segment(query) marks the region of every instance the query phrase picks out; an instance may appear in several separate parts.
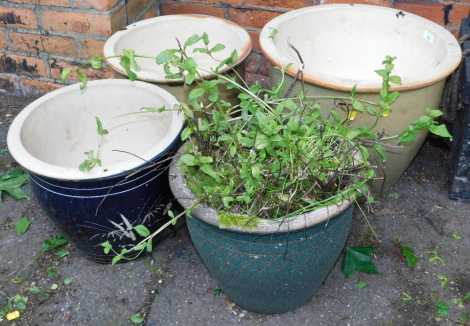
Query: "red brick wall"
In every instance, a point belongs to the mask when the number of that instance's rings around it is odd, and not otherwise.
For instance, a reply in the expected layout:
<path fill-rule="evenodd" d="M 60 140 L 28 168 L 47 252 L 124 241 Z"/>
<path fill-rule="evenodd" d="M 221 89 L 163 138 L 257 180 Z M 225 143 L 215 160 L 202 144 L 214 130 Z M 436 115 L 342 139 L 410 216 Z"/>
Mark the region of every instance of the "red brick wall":
<path fill-rule="evenodd" d="M 457 36 L 461 19 L 467 17 L 470 9 L 470 0 L 452 1 L 434 0 L 412 1 L 386 0 L 216 0 L 24 0 L 0 0 L 0 86 L 6 91 L 17 94 L 42 93 L 61 87 L 60 76 L 62 69 L 77 64 L 95 55 L 100 55 L 105 41 L 110 35 L 129 23 L 158 15 L 185 13 L 194 13 L 211 15 L 229 19 L 247 29 L 253 39 L 254 49 L 247 62 L 247 71 L 250 80 L 265 78 L 269 72 L 259 47 L 258 33 L 267 21 L 287 11 L 308 6 L 335 3 L 361 3 L 391 7 L 420 15 L 441 25 Z M 112 77 L 112 72 L 105 68 L 101 72 L 91 71 L 87 73 L 94 78 Z"/>
<path fill-rule="evenodd" d="M 0 0 L 0 86 L 3 91 L 17 95 L 28 95 L 48 92 L 62 86 L 60 79 L 62 69 L 67 67 L 76 65 L 95 55 L 102 55 L 102 50 L 105 40 L 116 31 L 137 20 L 156 16 L 158 10 L 156 0 L 12 0 L 4 1 Z M 91 71 L 87 73 L 94 78 L 108 78 L 114 76 L 109 68 L 105 68 L 100 71 Z"/>
<path fill-rule="evenodd" d="M 203 14 L 209 12 L 213 15 L 225 18 L 239 24 L 250 32 L 254 45 L 254 49 L 248 60 L 247 71 L 249 80 L 263 79 L 268 73 L 268 68 L 260 49 L 258 39 L 259 30 L 271 19 L 287 11 L 304 7 L 315 5 L 338 3 L 350 3 L 376 5 L 395 8 L 419 15 L 443 26 L 457 36 L 461 20 L 467 17 L 470 9 L 470 0 L 452 1 L 431 0 L 425 1 L 370 0 L 272 0 L 175 0 L 160 0 L 160 11 L 161 15 L 185 12 L 199 13 Z"/>

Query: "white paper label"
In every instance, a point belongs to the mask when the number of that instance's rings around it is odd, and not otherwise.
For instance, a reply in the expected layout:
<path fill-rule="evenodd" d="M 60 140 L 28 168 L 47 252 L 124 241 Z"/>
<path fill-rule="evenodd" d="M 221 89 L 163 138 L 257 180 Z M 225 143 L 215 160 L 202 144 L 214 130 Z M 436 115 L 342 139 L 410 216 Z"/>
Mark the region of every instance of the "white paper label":
<path fill-rule="evenodd" d="M 424 37 L 428 42 L 433 43 L 434 37 L 435 36 L 428 31 L 426 29 L 424 32 Z"/>

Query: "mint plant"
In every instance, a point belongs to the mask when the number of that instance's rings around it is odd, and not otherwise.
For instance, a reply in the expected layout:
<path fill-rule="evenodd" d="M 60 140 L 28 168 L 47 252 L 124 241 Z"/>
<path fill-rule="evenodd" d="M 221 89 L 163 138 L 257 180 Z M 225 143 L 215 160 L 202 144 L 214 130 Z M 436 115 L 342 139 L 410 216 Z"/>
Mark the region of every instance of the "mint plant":
<path fill-rule="evenodd" d="M 291 95 L 293 84 L 286 86 L 283 79 L 276 85 L 266 89 L 257 82 L 250 86 L 240 78 L 235 78 L 221 72 L 222 68 L 233 65 L 239 55 L 234 51 L 214 68 L 200 66 L 194 56 L 195 52 L 210 56 L 226 47 L 221 44 L 211 45 L 207 33 L 201 35 L 193 35 L 183 42 L 177 40 L 175 48 L 166 50 L 153 57 L 137 55 L 133 50 L 126 50 L 120 57 L 121 63 L 131 80 L 135 80 L 140 69 L 135 58 L 149 58 L 162 65 L 168 79 L 182 79 L 185 83 L 197 85 L 189 94 L 188 102 L 180 104 L 178 109 L 185 115 L 185 126 L 181 138 L 185 143 L 178 167 L 186 176 L 187 184 L 199 199 L 191 208 L 176 216 L 168 212 L 172 220 L 153 234 L 144 234 L 147 238 L 135 247 L 120 253 L 115 252 L 109 243 L 102 244 L 106 253 L 112 252 L 117 255 L 113 263 L 123 258 L 124 253 L 133 250 L 151 250 L 151 240 L 153 236 L 201 203 L 206 203 L 219 211 L 218 221 L 223 225 L 237 225 L 247 228 L 255 228 L 261 218 L 276 221 L 287 221 L 298 215 L 320 208 L 340 203 L 349 198 L 359 196 L 370 197 L 367 182 L 375 177 L 374 166 L 368 161 L 374 151 L 385 161 L 386 157 L 384 148 L 388 139 L 397 139 L 401 142 L 412 141 L 416 132 L 425 128 L 444 137 L 451 137 L 444 126 L 438 124 L 435 120 L 441 114 L 439 110 L 428 110 L 426 116 L 421 117 L 399 135 L 386 136 L 373 130 L 379 120 L 384 119 L 393 112 L 392 107 L 400 93 L 390 91 L 391 84 L 401 84 L 400 77 L 392 74 L 396 57 L 386 56 L 382 63 L 383 68 L 375 71 L 383 80 L 377 103 L 358 98 L 354 86 L 349 96 L 340 97 L 328 96 L 307 96 L 303 93 Z M 106 58 L 94 57 L 90 62 L 63 71 L 63 81 L 72 70 L 81 76 L 83 88 L 86 84 L 86 78 L 80 69 L 88 64 L 98 69 Z M 375 122 L 368 126 L 354 127 L 351 122 L 357 114 L 369 114 L 375 117 Z M 222 88 L 238 91 L 239 104 L 235 105 L 221 99 L 219 93 Z M 314 101 L 321 98 L 334 99 L 335 106 L 326 111 L 321 109 Z M 98 157 L 95 152 L 90 154 L 91 166 Z M 288 44 L 298 55 L 301 62 L 300 54 L 293 44 Z M 302 78 L 303 62 L 296 78 Z M 284 74 L 288 67 L 277 68 Z M 275 37 L 276 31 L 272 30 L 271 38 Z"/>

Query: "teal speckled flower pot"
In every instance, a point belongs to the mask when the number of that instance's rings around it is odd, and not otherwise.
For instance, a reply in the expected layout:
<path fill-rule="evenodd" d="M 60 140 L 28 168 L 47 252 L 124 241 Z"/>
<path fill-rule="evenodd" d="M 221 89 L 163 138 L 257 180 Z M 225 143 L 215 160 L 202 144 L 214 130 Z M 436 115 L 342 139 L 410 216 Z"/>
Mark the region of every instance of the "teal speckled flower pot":
<path fill-rule="evenodd" d="M 186 219 L 191 238 L 201 258 L 223 292 L 233 301 L 241 307 L 252 312 L 272 314 L 290 311 L 309 301 L 330 272 L 341 253 L 350 232 L 353 209 L 353 199 L 349 199 L 340 204 L 327 207 L 301 215 L 288 222 L 280 223 L 263 220 L 257 230 L 244 230 L 239 227 L 221 228 L 216 219 L 217 211 L 202 204 L 192 210 L 192 216 Z M 197 198 L 186 185 L 184 176 L 176 170 L 175 161 L 170 167 L 170 186 L 175 197 L 185 208 L 191 206 Z"/>
<path fill-rule="evenodd" d="M 213 277 L 217 280 L 219 286 L 227 296 L 241 307 L 250 311 L 261 313 L 282 313 L 295 309 L 310 300 L 331 270 L 341 253 L 350 230 L 353 208 L 353 204 L 347 209 L 329 220 L 306 229 L 290 232 L 283 232 L 270 234 L 242 233 L 221 229 L 204 222 L 196 217 L 187 218 L 187 225 L 193 242 L 200 256 Z"/>

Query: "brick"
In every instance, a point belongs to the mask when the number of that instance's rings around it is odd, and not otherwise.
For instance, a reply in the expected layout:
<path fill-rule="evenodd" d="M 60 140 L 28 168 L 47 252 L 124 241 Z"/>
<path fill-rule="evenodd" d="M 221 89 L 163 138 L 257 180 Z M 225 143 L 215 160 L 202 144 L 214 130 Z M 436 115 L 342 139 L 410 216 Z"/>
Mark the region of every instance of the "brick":
<path fill-rule="evenodd" d="M 401 2 L 399 3 L 395 3 L 394 8 L 400 10 L 412 13 L 432 21 L 440 25 L 444 26 L 444 6 L 449 5 L 448 3 L 439 3 L 417 2 Z M 453 17 L 461 17 L 460 19 L 464 18 L 468 13 L 468 8 L 465 16 L 461 16 L 462 13 L 460 12 L 462 9 L 459 10 L 460 13 L 454 14 L 453 11 L 455 10 L 451 10 L 449 14 L 449 20 L 452 19 L 452 24 L 458 23 L 454 26 L 459 26 L 461 21 L 455 22 Z"/>
<path fill-rule="evenodd" d="M 257 73 L 259 73 L 259 69 L 261 65 L 260 54 L 252 52 L 247 58 L 245 62 L 246 68 L 245 67 L 246 72 Z"/>
<path fill-rule="evenodd" d="M 147 6 L 152 0 L 132 0 L 134 1 L 129 1 L 126 5 L 127 20 L 130 22 L 133 22 L 140 18 L 140 17 L 144 12 Z"/>
<path fill-rule="evenodd" d="M 33 94 L 37 93 L 44 94 L 55 90 L 63 87 L 66 85 L 58 84 L 53 82 L 40 80 L 28 79 L 21 79 L 20 82 L 23 88 L 27 94 Z"/>
<path fill-rule="evenodd" d="M 157 7 L 153 5 L 143 14 L 142 19 L 142 20 L 156 17 L 157 15 Z"/>
<path fill-rule="evenodd" d="M 111 15 L 110 14 L 111 29 L 111 33 L 115 33 L 116 31 L 120 30 L 129 24 L 129 23 L 125 6 L 122 6 Z"/>
<path fill-rule="evenodd" d="M 41 76 L 47 76 L 44 62 L 39 58 L 23 56 L 11 54 L 0 54 L 0 72 L 4 72 L 16 74 L 20 75 Z"/>
<path fill-rule="evenodd" d="M 82 57 L 86 59 L 90 59 L 94 56 L 103 56 L 103 50 L 105 42 L 105 41 L 98 40 L 92 39 L 84 39 L 81 41 L 82 53 Z"/>
<path fill-rule="evenodd" d="M 243 0 L 222 0 L 224 1 L 218 0 L 186 0 L 189 2 L 196 2 L 208 4 L 215 4 L 219 5 L 222 3 L 226 6 L 239 6 L 243 5 Z M 246 5 L 248 5 L 247 3 Z"/>
<path fill-rule="evenodd" d="M 245 6 L 257 7 L 277 9 L 284 10 L 290 10 L 302 8 L 315 5 L 313 0 L 291 0 L 287 1 L 283 0 L 246 0 Z"/>
<path fill-rule="evenodd" d="M 261 10 L 241 9 L 229 8 L 229 14 L 228 19 L 236 23 L 245 28 L 249 28 L 260 29 L 268 22 L 282 13 L 278 12 L 268 11 Z"/>
<path fill-rule="evenodd" d="M 207 5 L 191 4 L 164 3 L 163 3 L 161 5 L 161 15 L 180 14 L 201 14 L 224 18 L 224 9 L 219 7 L 211 6 Z"/>
<path fill-rule="evenodd" d="M 265 75 L 269 75 L 269 65 L 265 58 L 262 54 L 256 52 L 252 52 L 248 57 L 245 63 L 246 65 L 246 71 L 252 73 L 259 73 Z"/>
<path fill-rule="evenodd" d="M 67 11 L 43 10 L 40 15 L 44 31 L 45 30 L 59 32 L 64 32 L 95 35 L 103 35 L 108 36 L 118 29 L 123 27 L 125 23 L 125 15 L 119 10 L 112 15 Z M 123 26 L 118 28 L 115 26 Z"/>
<path fill-rule="evenodd" d="M 263 87 L 268 88 L 270 87 L 269 84 L 270 81 L 269 76 L 257 73 L 246 72 L 245 75 L 245 82 L 250 86 L 257 82 L 261 84 Z"/>
<path fill-rule="evenodd" d="M 4 76 L 0 77 L 0 90 L 2 90 L 6 91 L 10 93 L 14 92 L 16 88 L 14 79 L 9 77 L 2 77 Z"/>
<path fill-rule="evenodd" d="M 250 35 L 252 42 L 252 51 L 262 52 L 261 51 L 260 43 L 259 39 L 260 33 L 258 32 L 254 32 L 248 31 L 249 36 Z"/>
<path fill-rule="evenodd" d="M 100 11 L 107 11 L 115 7 L 120 1 L 121 0 L 81 0 L 79 1 L 75 1 L 75 5 L 74 7 L 78 9 L 94 9 Z M 135 0 L 130 0 L 127 2 L 132 2 Z"/>
<path fill-rule="evenodd" d="M 452 8 L 449 12 L 448 20 L 449 20 L 447 25 L 444 26 L 456 27 L 460 27 L 462 19 L 467 18 L 469 14 L 470 5 L 463 5 L 454 3 L 453 5 L 452 3 Z"/>
<path fill-rule="evenodd" d="M 66 0 L 9 0 L 10 3 L 24 4 L 31 5 L 52 6 L 70 7 L 70 3 Z"/>
<path fill-rule="evenodd" d="M 390 7 L 393 2 L 393 0 L 320 0 L 320 5 L 327 4 L 343 3 L 358 4 L 375 5 L 379 6 Z"/>
<path fill-rule="evenodd" d="M 103 68 L 99 70 L 93 69 L 90 67 L 86 67 L 80 70 L 85 73 L 89 80 L 114 78 L 114 72 L 111 67 L 107 66 L 103 66 Z M 62 70 L 69 67 L 74 67 L 74 68 L 78 67 L 81 63 L 77 62 L 73 62 L 58 60 L 51 59 L 49 62 L 52 77 L 56 79 L 61 79 Z M 78 76 L 72 72 L 69 76 L 69 80 L 75 81 L 79 81 Z"/>
<path fill-rule="evenodd" d="M 35 12 L 33 10 L 26 8 L 13 7 L 0 5 L 0 26 L 12 28 L 37 29 L 38 27 L 38 23 Z"/>
<path fill-rule="evenodd" d="M 68 57 L 76 57 L 78 54 L 76 42 L 75 38 L 49 35 L 48 36 L 44 35 L 21 33 L 17 33 L 11 32 L 10 35 L 12 42 L 13 51 L 20 52 L 27 52 L 36 54 L 45 53 Z"/>
<path fill-rule="evenodd" d="M 6 37 L 6 32 L 1 30 L 0 31 L 0 49 L 3 50 L 8 50 L 8 43 Z"/>

